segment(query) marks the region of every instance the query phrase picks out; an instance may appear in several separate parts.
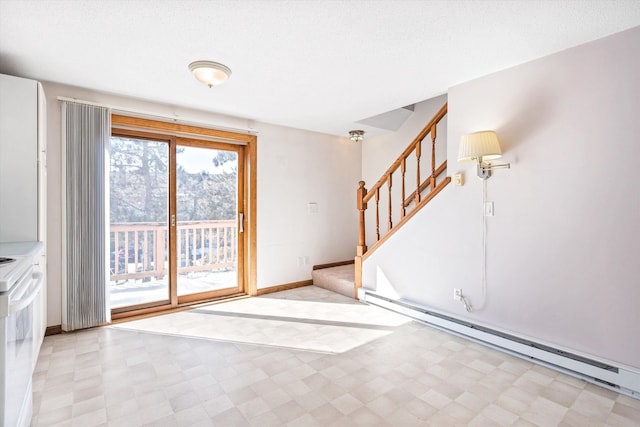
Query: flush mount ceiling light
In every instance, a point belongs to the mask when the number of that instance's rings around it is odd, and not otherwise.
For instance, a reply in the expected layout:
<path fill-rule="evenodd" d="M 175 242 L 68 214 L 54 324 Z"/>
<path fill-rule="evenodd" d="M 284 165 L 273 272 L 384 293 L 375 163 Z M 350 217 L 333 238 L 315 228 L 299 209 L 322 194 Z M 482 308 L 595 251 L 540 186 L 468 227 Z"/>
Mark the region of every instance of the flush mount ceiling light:
<path fill-rule="evenodd" d="M 189 69 L 194 75 L 196 79 L 205 84 L 210 88 L 223 83 L 231 76 L 231 70 L 227 66 L 213 61 L 196 61 L 189 64 Z"/>
<path fill-rule="evenodd" d="M 363 136 L 365 132 L 366 131 L 360 130 L 353 130 L 349 131 L 349 137 L 352 141 L 357 142 L 363 140 Z"/>

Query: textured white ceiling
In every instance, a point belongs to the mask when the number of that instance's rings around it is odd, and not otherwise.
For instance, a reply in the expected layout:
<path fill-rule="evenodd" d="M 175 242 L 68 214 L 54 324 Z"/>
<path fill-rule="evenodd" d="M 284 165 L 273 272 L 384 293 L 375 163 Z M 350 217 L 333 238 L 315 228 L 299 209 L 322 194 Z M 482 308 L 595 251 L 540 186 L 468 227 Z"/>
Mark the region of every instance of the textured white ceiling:
<path fill-rule="evenodd" d="M 237 116 L 282 125 L 345 136 L 350 129 L 361 128 L 357 121 L 447 92 L 447 87 L 620 31 L 640 25 L 640 0 L 477 0 L 425 1 L 389 0 L 225 1 L 116 0 L 26 1 L 0 0 L 0 72 L 67 84 L 117 94 Z M 186 66 L 196 59 L 222 62 L 233 70 L 233 75 L 224 85 L 210 89 L 195 80 Z M 375 135 L 375 128 L 364 128 Z"/>

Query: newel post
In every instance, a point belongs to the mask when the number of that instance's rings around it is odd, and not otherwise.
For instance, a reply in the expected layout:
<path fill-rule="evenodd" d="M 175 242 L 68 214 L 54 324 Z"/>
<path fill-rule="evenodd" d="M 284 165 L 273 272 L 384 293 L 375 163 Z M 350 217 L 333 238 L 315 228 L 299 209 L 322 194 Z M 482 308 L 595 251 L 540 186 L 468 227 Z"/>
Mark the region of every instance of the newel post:
<path fill-rule="evenodd" d="M 367 249 L 365 237 L 365 211 L 367 208 L 367 203 L 363 200 L 367 194 L 364 181 L 360 181 L 356 199 L 357 208 L 359 211 L 359 240 L 357 248 L 357 253 L 355 259 L 355 270 L 354 293 L 354 298 L 358 300 L 358 291 L 362 286 L 362 264 L 363 256 Z"/>
<path fill-rule="evenodd" d="M 367 203 L 363 200 L 367 194 L 367 189 L 365 188 L 365 184 L 364 180 L 359 182 L 359 187 L 357 191 L 357 208 L 359 211 L 359 240 L 357 250 L 357 255 L 362 256 L 367 250 L 365 238 L 365 211 L 367 208 Z"/>

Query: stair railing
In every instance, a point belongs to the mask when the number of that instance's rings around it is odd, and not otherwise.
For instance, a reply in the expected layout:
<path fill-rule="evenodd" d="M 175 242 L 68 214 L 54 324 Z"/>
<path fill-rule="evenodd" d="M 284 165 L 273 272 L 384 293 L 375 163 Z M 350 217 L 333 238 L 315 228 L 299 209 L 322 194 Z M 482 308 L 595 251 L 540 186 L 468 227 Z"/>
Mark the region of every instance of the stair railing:
<path fill-rule="evenodd" d="M 375 250 L 418 211 L 437 195 L 450 181 L 450 177 L 445 177 L 439 184 L 436 179 L 446 170 L 447 164 L 446 160 L 436 168 L 436 150 L 437 128 L 438 123 L 446 116 L 448 104 L 446 103 L 441 108 L 374 185 L 371 189 L 367 190 L 364 181 L 360 181 L 356 196 L 357 208 L 359 212 L 359 239 L 355 261 L 356 273 L 355 293 L 357 298 L 357 290 L 362 284 L 362 262 L 366 256 Z M 365 213 L 372 198 L 375 203 L 375 243 L 371 248 L 367 248 L 365 228 Z M 421 173 L 422 142 L 429 134 L 431 141 L 431 174 L 423 179 Z M 399 209 L 400 220 L 395 224 L 393 222 L 393 216 L 394 196 L 392 191 L 393 174 L 400 169 L 400 199 L 394 203 Z M 385 189 L 388 193 L 387 215 L 385 219 L 387 223 L 387 232 L 381 236 L 380 227 L 380 195 Z M 416 179 L 408 196 L 406 194 L 408 184 L 405 180 L 407 165 L 410 161 L 415 161 L 416 167 Z M 428 189 L 428 193 L 424 193 Z"/>

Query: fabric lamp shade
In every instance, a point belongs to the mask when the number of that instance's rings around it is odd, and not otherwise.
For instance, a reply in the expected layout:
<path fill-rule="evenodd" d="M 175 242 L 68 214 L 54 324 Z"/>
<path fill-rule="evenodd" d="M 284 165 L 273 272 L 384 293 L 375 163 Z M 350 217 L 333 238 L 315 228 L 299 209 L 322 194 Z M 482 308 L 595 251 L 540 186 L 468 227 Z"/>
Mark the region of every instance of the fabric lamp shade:
<path fill-rule="evenodd" d="M 474 161 L 478 159 L 485 160 L 490 160 L 500 158 L 502 154 L 498 139 L 496 133 L 493 131 L 480 131 L 461 136 L 458 159 L 459 162 L 470 161 Z"/>

